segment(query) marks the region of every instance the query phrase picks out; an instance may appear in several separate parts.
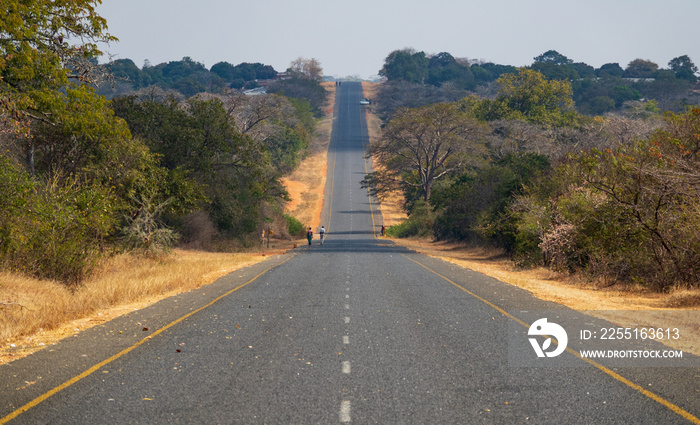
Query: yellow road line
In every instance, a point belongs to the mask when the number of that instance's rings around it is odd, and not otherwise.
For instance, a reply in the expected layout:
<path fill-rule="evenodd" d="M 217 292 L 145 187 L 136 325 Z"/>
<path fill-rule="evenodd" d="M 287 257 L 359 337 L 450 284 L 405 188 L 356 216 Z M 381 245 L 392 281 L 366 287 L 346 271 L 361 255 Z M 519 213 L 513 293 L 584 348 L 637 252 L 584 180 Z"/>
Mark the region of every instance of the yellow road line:
<path fill-rule="evenodd" d="M 290 260 L 293 255 L 280 263 L 270 267 L 260 273 L 248 281 L 218 297 L 204 306 L 187 314 L 172 322 L 136 343 L 113 356 L 97 364 L 78 375 L 36 398 L 28 403 L 2 418 L 0 418 L 0 425 L 4 424 L 39 404 L 50 397 L 74 384 L 95 372 L 104 366 L 123 356 L 137 348 L 158 335 L 195 314 L 211 306 L 220 300 L 251 283 L 270 270 L 283 264 Z"/>
<path fill-rule="evenodd" d="M 697 425 L 700 425 L 700 419 L 685 410 L 654 393 L 645 389 L 639 385 L 631 381 L 608 368 L 590 359 L 584 357 L 571 348 L 565 349 L 580 359 L 585 361 L 618 381 L 639 392 L 649 398 L 661 404 L 687 420 Z M 403 254 L 400 254 L 409 260 L 417 264 L 463 291 L 486 304 L 505 316 L 513 320 L 529 329 L 529 324 L 510 314 L 498 306 L 466 289 L 453 281 L 419 262 Z"/>

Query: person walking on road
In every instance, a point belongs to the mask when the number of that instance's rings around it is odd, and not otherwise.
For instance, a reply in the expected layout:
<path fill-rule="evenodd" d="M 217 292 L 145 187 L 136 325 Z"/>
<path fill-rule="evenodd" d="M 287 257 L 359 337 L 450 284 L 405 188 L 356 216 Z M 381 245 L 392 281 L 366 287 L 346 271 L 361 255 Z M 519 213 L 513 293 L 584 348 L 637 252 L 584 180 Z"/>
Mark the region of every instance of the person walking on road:
<path fill-rule="evenodd" d="M 326 230 L 324 226 L 321 226 L 320 231 L 319 229 L 320 240 L 320 244 L 323 245 L 324 243 L 325 236 L 326 232 Z"/>
<path fill-rule="evenodd" d="M 311 227 L 309 227 L 307 232 L 307 236 L 308 244 L 311 245 L 312 245 L 313 232 Z"/>

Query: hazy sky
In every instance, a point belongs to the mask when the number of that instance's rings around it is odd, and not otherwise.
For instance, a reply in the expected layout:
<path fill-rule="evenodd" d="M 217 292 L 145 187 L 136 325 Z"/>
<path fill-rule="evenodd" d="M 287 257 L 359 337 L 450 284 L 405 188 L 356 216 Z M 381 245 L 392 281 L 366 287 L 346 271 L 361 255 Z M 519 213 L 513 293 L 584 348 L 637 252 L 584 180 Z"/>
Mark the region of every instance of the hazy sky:
<path fill-rule="evenodd" d="M 675 57 L 687 55 L 700 66 L 700 0 L 435 0 L 423 1 L 389 0 L 248 0 L 104 0 L 97 12 L 107 20 L 110 33 L 121 40 L 103 48 L 117 59 L 131 58 L 140 68 L 147 58 L 152 64 L 179 60 L 187 56 L 209 68 L 217 62 L 225 61 L 235 65 L 242 62 L 259 62 L 271 65 L 278 71 L 284 71 L 291 61 L 299 57 L 314 58 L 320 61 L 326 75 L 343 76 L 358 75 L 364 78 L 377 74 L 390 51 L 408 47 L 434 54 L 445 51 L 455 56 L 517 66 L 530 65 L 534 57 L 553 49 L 575 61 L 598 67 L 608 62 L 618 62 L 624 68 L 633 58 L 649 59 L 664 67 Z"/>

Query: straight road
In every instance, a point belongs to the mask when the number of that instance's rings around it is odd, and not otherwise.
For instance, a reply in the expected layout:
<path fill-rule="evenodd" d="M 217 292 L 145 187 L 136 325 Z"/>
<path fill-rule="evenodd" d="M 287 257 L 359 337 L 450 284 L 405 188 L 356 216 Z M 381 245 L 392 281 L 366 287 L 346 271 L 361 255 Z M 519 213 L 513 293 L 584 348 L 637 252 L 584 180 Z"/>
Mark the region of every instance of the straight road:
<path fill-rule="evenodd" d="M 376 237 L 380 224 L 376 206 L 359 184 L 370 166 L 363 157 L 367 136 L 360 84 L 342 83 L 337 94 L 323 223 L 329 231 L 325 245 L 314 244 L 234 273 L 205 288 L 165 300 L 149 308 L 108 323 L 20 361 L 0 366 L 0 423 L 35 424 L 159 423 L 314 424 L 350 423 L 369 424 L 511 424 L 515 423 L 652 424 L 697 423 L 700 409 L 697 368 L 641 368 L 611 369 L 588 363 L 565 351 L 561 367 L 514 367 L 509 356 L 509 328 L 520 326 L 525 333 L 533 312 L 565 308 L 533 298 L 528 293 L 485 276 L 411 252 Z"/>

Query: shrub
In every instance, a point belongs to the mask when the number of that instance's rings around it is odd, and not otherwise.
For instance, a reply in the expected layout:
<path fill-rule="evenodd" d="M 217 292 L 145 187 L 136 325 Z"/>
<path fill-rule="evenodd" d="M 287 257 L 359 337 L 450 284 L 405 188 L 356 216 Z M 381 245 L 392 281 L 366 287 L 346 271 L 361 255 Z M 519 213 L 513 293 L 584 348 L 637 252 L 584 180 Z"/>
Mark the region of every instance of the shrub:
<path fill-rule="evenodd" d="M 179 237 L 177 233 L 166 227 L 157 218 L 169 204 L 168 201 L 157 204 L 150 197 L 142 197 L 135 200 L 140 206 L 135 215 L 126 219 L 127 224 L 122 230 L 124 235 L 123 240 L 124 244 L 127 248 L 142 252 L 149 255 L 164 253 L 170 250 Z"/>
<path fill-rule="evenodd" d="M 306 233 L 305 232 L 305 227 L 303 223 L 296 218 L 290 215 L 284 214 L 284 218 L 286 221 L 289 234 L 293 237 L 304 237 Z"/>
<path fill-rule="evenodd" d="M 434 214 L 427 204 L 422 200 L 416 202 L 408 219 L 405 221 L 396 225 L 391 226 L 386 229 L 387 236 L 393 237 L 404 238 L 417 236 L 422 237 L 432 235 L 432 231 L 434 222 Z"/>
<path fill-rule="evenodd" d="M 57 280 L 70 285 L 78 283 L 91 272 L 97 258 L 103 249 L 105 239 L 110 236 L 114 228 L 115 202 L 111 193 L 104 187 L 83 183 L 74 178 L 61 181 L 57 177 L 42 184 L 31 177 L 4 157 L 0 157 L 0 245 L 0 258 L 3 268 L 42 278 Z"/>

